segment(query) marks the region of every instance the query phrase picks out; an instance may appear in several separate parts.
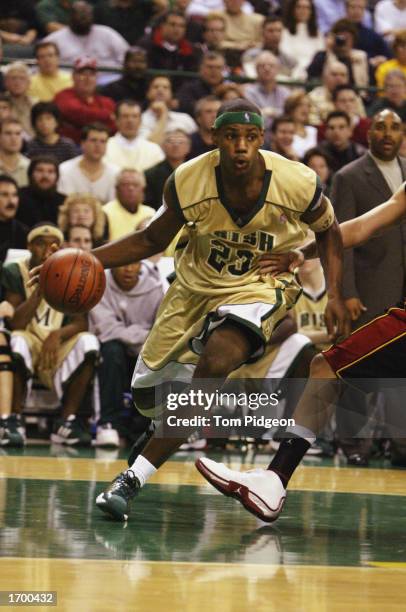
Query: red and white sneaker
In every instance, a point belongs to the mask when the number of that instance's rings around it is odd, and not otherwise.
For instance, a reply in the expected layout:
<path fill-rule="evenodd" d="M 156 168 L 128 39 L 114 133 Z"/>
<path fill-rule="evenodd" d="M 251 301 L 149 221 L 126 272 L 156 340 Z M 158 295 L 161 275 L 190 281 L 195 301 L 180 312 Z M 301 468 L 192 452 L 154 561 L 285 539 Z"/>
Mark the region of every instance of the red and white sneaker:
<path fill-rule="evenodd" d="M 230 469 L 222 463 L 218 463 L 206 457 L 196 459 L 195 465 L 198 470 L 208 482 L 225 495 L 236 499 L 250 512 L 265 522 L 271 523 L 277 519 L 283 507 L 286 496 L 286 491 L 280 479 L 276 473 L 266 469 L 256 469 L 244 472 Z"/>

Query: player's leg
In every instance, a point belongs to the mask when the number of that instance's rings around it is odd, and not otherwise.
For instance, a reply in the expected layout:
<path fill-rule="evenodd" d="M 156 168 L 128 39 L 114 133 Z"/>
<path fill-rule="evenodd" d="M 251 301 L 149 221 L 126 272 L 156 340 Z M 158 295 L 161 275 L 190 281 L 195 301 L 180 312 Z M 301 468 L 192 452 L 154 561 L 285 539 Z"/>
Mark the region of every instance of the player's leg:
<path fill-rule="evenodd" d="M 287 430 L 293 436 L 283 440 L 273 460 L 267 470 L 259 469 L 242 472 L 230 469 L 222 463 L 218 463 L 208 458 L 199 458 L 196 462 L 196 467 L 205 478 L 222 493 L 239 500 L 246 509 L 266 522 L 273 522 L 280 515 L 286 496 L 286 486 L 292 474 L 316 438 L 315 432 L 323 429 L 329 417 L 329 403 L 335 399 L 336 389 L 327 379 L 335 379 L 335 375 L 326 361 L 321 355 L 317 355 L 312 362 L 309 379 L 294 415 L 296 426 Z M 317 397 L 317 407 L 313 408 L 315 397 Z"/>
<path fill-rule="evenodd" d="M 129 505 L 131 500 L 145 483 L 156 471 L 178 448 L 184 442 L 184 438 L 158 438 L 153 436 L 128 470 L 119 475 L 105 491 L 97 497 L 96 503 L 101 510 L 120 520 L 128 519 Z M 207 379 L 207 384 L 204 389 L 210 392 L 220 388 L 227 376 L 249 358 L 253 351 L 253 345 L 250 332 L 244 327 L 230 323 L 224 323 L 213 331 L 207 341 L 194 373 L 192 384 L 194 380 Z M 177 417 L 190 416 L 190 407 L 177 411 Z"/>
<path fill-rule="evenodd" d="M 95 369 L 95 364 L 98 352 L 98 341 L 92 334 L 82 333 L 78 337 L 68 353 L 54 372 L 53 383 L 58 396 L 62 402 L 62 412 L 61 419 L 56 423 L 55 430 L 51 435 L 52 442 L 60 444 L 75 445 L 81 444 L 86 445 L 90 444 L 91 438 L 89 432 L 85 430 L 76 415 L 93 380 Z M 63 344 L 59 351 L 64 352 Z"/>
<path fill-rule="evenodd" d="M 9 340 L 8 336 L 4 333 L 0 331 L 0 446 L 21 446 L 23 440 L 21 435 L 14 426 L 13 418 L 11 417 L 13 393 L 13 374 L 14 366 L 12 358 Z"/>

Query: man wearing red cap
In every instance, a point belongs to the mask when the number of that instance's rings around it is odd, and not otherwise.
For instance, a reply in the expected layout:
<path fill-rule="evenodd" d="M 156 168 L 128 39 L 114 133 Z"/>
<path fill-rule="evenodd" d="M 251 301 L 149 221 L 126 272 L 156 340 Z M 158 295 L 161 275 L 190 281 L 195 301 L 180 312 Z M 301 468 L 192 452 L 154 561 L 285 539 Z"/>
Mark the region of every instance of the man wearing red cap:
<path fill-rule="evenodd" d="M 96 122 L 104 124 L 111 133 L 115 132 L 114 114 L 115 108 L 115 102 L 108 97 L 96 94 L 97 74 L 97 64 L 96 59 L 84 56 L 75 61 L 73 73 L 73 87 L 62 90 L 55 96 L 54 101 L 61 113 L 60 134 L 73 139 L 76 143 L 80 142 L 81 129 L 86 125 Z"/>

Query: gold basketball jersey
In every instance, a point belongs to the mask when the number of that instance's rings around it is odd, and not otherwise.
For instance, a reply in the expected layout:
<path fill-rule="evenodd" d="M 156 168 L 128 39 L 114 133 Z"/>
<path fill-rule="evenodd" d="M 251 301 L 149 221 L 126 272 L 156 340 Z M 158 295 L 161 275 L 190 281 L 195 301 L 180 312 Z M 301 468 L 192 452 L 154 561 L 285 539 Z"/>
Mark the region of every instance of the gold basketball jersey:
<path fill-rule="evenodd" d="M 279 282 L 270 276 L 264 279 L 259 276 L 258 259 L 263 253 L 272 251 L 276 253 L 284 252 L 303 243 L 309 226 L 300 219 L 304 212 L 318 207 L 321 191 L 316 173 L 299 162 L 293 162 L 271 152 L 260 150 L 266 168 L 263 187 L 255 207 L 250 212 L 243 215 L 232 208 L 225 198 L 219 162 L 219 150 L 213 150 L 179 166 L 169 180 L 169 187 L 184 222 L 186 231 L 179 241 L 179 252 L 175 255 L 177 278 L 183 286 L 198 294 L 219 294 L 242 289 L 250 284 L 265 283 L 271 288 L 280 282 L 292 283 L 292 276 L 289 272 L 279 276 Z"/>
<path fill-rule="evenodd" d="M 327 294 L 326 287 L 318 293 L 313 295 L 304 289 L 302 294 L 293 308 L 292 312 L 297 324 L 297 331 L 306 335 L 310 335 L 315 332 L 327 332 L 324 315 L 325 309 L 327 305 Z M 320 345 L 322 349 L 332 344 L 327 341 Z"/>

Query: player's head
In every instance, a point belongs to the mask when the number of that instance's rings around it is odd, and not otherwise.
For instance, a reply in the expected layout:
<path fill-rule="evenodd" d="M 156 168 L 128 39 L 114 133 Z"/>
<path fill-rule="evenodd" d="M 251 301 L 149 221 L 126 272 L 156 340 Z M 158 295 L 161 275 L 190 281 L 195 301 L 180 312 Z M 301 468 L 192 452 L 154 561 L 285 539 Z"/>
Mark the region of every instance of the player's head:
<path fill-rule="evenodd" d="M 63 242 L 64 238 L 62 232 L 54 223 L 47 221 L 36 224 L 27 235 L 27 248 L 31 253 L 30 268 L 34 267 L 43 263 L 54 250 L 55 246 L 59 249 Z"/>
<path fill-rule="evenodd" d="M 258 150 L 264 143 L 264 125 L 260 109 L 254 104 L 246 100 L 237 98 L 223 103 L 217 113 L 213 128 L 213 142 L 220 148 L 220 161 L 223 168 L 227 171 L 239 176 L 249 173 L 253 164 L 258 157 Z"/>

